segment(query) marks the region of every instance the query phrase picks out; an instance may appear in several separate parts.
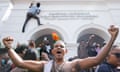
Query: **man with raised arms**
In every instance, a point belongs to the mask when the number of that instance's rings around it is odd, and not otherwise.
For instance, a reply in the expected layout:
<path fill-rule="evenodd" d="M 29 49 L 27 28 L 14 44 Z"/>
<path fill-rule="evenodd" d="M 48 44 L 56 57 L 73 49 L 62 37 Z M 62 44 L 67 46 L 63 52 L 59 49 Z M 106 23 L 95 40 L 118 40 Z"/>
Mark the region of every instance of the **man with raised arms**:
<path fill-rule="evenodd" d="M 12 60 L 15 65 L 19 67 L 28 69 L 35 72 L 78 72 L 82 69 L 87 69 L 91 67 L 95 66 L 101 63 L 105 58 L 108 54 L 114 42 L 117 37 L 119 30 L 118 28 L 113 25 L 112 24 L 108 30 L 109 34 L 110 34 L 110 38 L 107 44 L 102 49 L 98 55 L 94 57 L 90 57 L 82 59 L 76 59 L 72 61 L 68 62 L 67 63 L 64 59 L 64 55 L 67 53 L 67 49 L 65 48 L 65 44 L 64 42 L 60 40 L 58 41 L 54 44 L 54 48 L 52 49 L 52 53 L 54 57 L 54 60 L 50 61 L 36 61 L 28 60 L 24 60 L 17 55 L 17 53 L 13 50 L 11 45 L 13 42 L 14 41 L 12 37 L 10 37 L 10 36 L 3 39 L 3 42 L 5 46 L 8 50 L 8 54 Z"/>

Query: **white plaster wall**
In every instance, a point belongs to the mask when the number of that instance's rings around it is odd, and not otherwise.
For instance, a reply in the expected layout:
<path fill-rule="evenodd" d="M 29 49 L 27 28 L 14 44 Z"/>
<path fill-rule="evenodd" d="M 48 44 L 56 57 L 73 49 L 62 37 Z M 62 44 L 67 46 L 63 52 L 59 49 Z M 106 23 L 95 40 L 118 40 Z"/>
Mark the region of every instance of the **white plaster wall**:
<path fill-rule="evenodd" d="M 86 30 L 88 28 L 94 28 L 99 31 L 101 31 L 97 33 L 102 37 L 106 36 L 104 40 L 108 40 L 109 36 L 107 29 L 111 24 L 118 25 L 120 28 L 120 13 L 119 15 L 120 9 L 120 2 L 117 0 L 112 1 L 112 0 L 107 1 L 105 0 L 99 1 L 101 0 L 87 0 L 81 1 L 83 0 L 69 1 L 64 1 L 48 0 L 44 1 L 40 0 L 31 0 L 33 1 L 37 1 L 41 2 L 41 12 L 39 16 L 42 24 L 45 24 L 42 26 L 37 26 L 37 24 L 36 20 L 32 19 L 27 25 L 25 34 L 21 32 L 22 28 L 26 15 L 26 14 L 29 4 L 32 1 L 28 0 L 24 1 L 24 0 L 17 1 L 15 0 L 11 0 L 13 4 L 13 9 L 11 9 L 11 13 L 7 20 L 6 19 L 3 23 L 1 20 L 2 18 L 5 14 L 5 12 L 9 5 L 9 2 L 0 1 L 0 10 L 1 11 L 0 16 L 0 39 L 1 39 L 5 36 L 10 35 L 14 37 L 15 37 L 17 43 L 17 39 L 20 42 L 25 42 L 31 38 L 34 38 L 34 34 L 38 31 L 41 31 L 39 30 L 50 28 L 59 32 L 67 44 L 68 49 L 70 50 L 68 54 L 67 53 L 66 58 L 68 58 L 71 56 L 75 56 L 77 51 L 77 46 L 78 46 L 76 42 L 77 42 L 78 37 L 82 31 Z M 120 35 L 119 35 L 116 41 L 116 42 L 120 42 Z M 76 14 L 80 15 L 80 16 L 85 14 L 85 16 L 81 17 L 76 17 L 77 16 Z M 73 15 L 70 14 L 74 13 L 73 14 Z M 75 17 L 71 17 L 74 16 L 76 16 Z M 59 14 L 56 14 L 57 13 Z M 87 16 L 89 17 L 86 17 Z M 92 34 L 92 31 L 91 32 Z"/>
<path fill-rule="evenodd" d="M 75 43 L 76 41 L 74 37 L 75 34 L 76 36 L 75 31 L 77 31 L 80 27 L 84 26 L 85 27 L 84 25 L 88 25 L 92 26 L 92 24 L 96 24 L 102 26 L 106 28 L 108 28 L 108 26 L 114 23 L 109 12 L 108 8 L 104 5 L 105 6 L 100 5 L 96 6 L 98 5 L 88 5 L 90 6 L 86 5 L 67 5 L 61 4 L 63 5 L 59 4 L 61 5 L 46 5 L 42 7 L 43 11 L 41 13 L 41 19 L 43 24 L 53 24 L 58 26 L 64 29 L 70 37 L 68 41 L 70 43 Z M 62 14 L 63 13 L 67 14 L 74 13 L 81 13 L 86 14 L 84 13 L 89 13 L 96 16 L 96 18 L 91 20 L 92 19 L 81 19 L 81 17 L 78 18 L 80 19 L 64 19 L 64 18 L 62 19 L 58 17 L 60 16 L 51 18 L 50 17 L 49 18 L 50 14 L 55 14 L 54 12 Z M 47 16 L 48 16 L 48 19 L 44 18 Z"/>
<path fill-rule="evenodd" d="M 5 1 L 1 0 L 0 3 L 0 22 L 1 20 L 5 14 L 4 14 L 7 10 L 7 9 L 9 6 L 9 1 L 7 0 L 3 0 Z"/>
<path fill-rule="evenodd" d="M 120 17 L 120 1 L 118 0 L 117 2 L 111 1 L 113 2 L 108 2 L 107 5 L 109 8 L 110 13 L 111 15 L 112 20 L 113 18 L 114 23 L 112 24 L 116 24 L 120 29 L 120 19 L 119 21 Z M 118 37 L 116 41 L 118 42 L 115 42 L 120 44 L 120 32 L 118 36 Z"/>

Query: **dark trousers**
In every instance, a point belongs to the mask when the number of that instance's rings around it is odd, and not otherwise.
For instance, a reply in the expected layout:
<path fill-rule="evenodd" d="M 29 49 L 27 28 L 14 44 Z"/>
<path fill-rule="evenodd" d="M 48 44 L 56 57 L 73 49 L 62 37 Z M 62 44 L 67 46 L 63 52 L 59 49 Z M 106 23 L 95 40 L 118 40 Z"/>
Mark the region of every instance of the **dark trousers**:
<path fill-rule="evenodd" d="M 23 26 L 22 31 L 23 32 L 25 32 L 25 29 L 26 25 L 31 18 L 33 18 L 37 20 L 39 26 L 40 24 L 41 26 L 40 22 L 39 17 L 38 17 L 35 15 L 31 13 L 27 13 L 26 19 Z"/>

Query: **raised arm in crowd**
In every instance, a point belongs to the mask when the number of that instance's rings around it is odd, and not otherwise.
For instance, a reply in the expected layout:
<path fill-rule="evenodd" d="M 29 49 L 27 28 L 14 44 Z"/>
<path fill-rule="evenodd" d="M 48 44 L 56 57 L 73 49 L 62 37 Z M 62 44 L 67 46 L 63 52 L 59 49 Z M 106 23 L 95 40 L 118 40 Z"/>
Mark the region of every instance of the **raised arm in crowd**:
<path fill-rule="evenodd" d="M 83 59 L 76 59 L 72 61 L 68 62 L 67 63 L 64 59 L 64 56 L 67 52 L 67 50 L 65 46 L 65 43 L 64 42 L 60 40 L 56 41 L 52 50 L 52 53 L 54 57 L 54 59 L 51 63 L 52 65 L 47 68 L 46 67 L 47 64 L 50 64 L 50 61 L 37 61 L 27 60 L 23 60 L 12 48 L 11 44 L 12 44 L 14 40 L 13 38 L 9 36 L 4 38 L 3 41 L 3 42 L 5 46 L 8 50 L 8 54 L 12 60 L 16 65 L 16 66 L 24 68 L 37 72 L 78 72 L 82 69 L 87 69 L 91 67 L 95 66 L 101 63 L 105 58 L 108 54 L 111 48 L 111 47 L 116 39 L 119 31 L 119 29 L 113 25 L 112 24 L 108 30 L 109 34 L 110 34 L 110 38 L 108 42 L 106 44 L 102 49 L 98 55 L 94 57 L 90 57 Z"/>

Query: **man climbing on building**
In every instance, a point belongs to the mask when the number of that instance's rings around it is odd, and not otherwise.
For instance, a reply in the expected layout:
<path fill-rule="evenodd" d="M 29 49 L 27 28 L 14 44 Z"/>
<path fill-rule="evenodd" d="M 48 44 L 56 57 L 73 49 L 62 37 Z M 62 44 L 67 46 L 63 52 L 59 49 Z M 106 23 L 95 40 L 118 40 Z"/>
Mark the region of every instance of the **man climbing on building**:
<path fill-rule="evenodd" d="M 39 10 L 40 5 L 39 1 L 38 4 L 37 2 L 35 7 L 33 3 L 34 2 L 32 2 L 27 13 L 25 22 L 24 23 L 22 30 L 22 32 L 25 32 L 25 28 L 29 20 L 32 18 L 36 19 L 38 23 L 38 25 L 43 25 L 39 23 L 41 22 L 40 21 L 38 15 L 40 12 L 40 8 Z"/>

